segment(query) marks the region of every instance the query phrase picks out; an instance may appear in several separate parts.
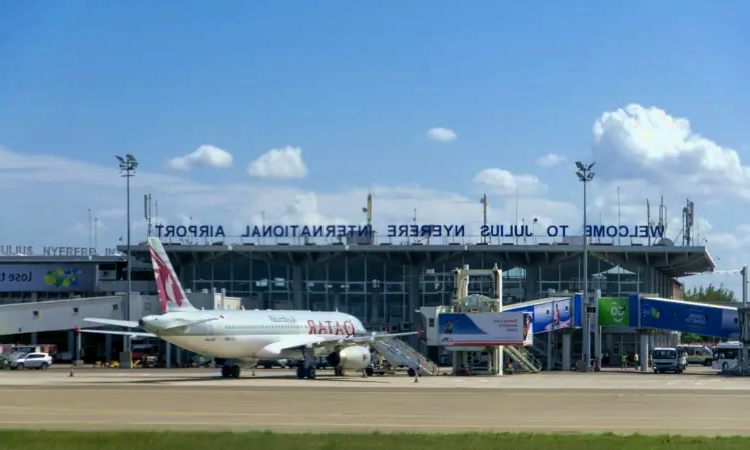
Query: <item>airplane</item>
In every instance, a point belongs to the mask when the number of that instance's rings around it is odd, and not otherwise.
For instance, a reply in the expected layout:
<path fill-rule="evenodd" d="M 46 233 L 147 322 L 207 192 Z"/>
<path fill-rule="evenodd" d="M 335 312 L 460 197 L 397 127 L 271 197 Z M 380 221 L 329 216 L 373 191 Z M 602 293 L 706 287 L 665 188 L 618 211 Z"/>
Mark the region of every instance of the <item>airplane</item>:
<path fill-rule="evenodd" d="M 179 281 L 163 246 L 158 238 L 148 238 L 162 314 L 145 316 L 136 322 L 99 318 L 84 318 L 88 322 L 128 328 L 141 328 L 147 331 L 112 331 L 92 329 L 78 329 L 82 332 L 119 335 L 134 337 L 156 337 L 199 354 L 225 360 L 220 374 L 225 378 L 240 378 L 241 367 L 252 368 L 262 359 L 301 359 L 305 363 L 297 367 L 297 379 L 316 379 L 315 356 L 325 356 L 334 369 L 336 376 L 344 376 L 346 370 L 360 372 L 371 364 L 370 343 L 418 334 L 418 332 L 390 333 L 368 333 L 360 320 L 351 315 L 338 312 L 318 312 L 299 310 L 200 310 L 191 305 Z"/>

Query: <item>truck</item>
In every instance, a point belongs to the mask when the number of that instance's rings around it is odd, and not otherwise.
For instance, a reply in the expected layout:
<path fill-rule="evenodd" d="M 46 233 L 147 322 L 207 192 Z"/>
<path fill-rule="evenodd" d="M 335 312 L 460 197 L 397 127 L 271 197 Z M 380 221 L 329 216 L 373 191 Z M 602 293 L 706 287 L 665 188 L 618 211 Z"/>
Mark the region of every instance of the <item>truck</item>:
<path fill-rule="evenodd" d="M 659 347 L 654 349 L 652 355 L 652 367 L 655 374 L 666 372 L 682 373 L 684 369 L 680 363 L 680 355 L 677 349 L 672 347 Z"/>

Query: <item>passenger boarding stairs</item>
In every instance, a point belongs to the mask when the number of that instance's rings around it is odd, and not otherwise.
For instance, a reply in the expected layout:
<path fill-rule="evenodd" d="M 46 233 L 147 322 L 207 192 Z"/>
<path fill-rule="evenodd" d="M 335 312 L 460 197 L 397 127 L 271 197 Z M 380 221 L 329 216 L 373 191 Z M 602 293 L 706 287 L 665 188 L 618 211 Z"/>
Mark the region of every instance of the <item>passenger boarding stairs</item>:
<path fill-rule="evenodd" d="M 380 354 L 394 367 L 403 366 L 409 368 L 418 368 L 418 371 L 421 376 L 427 376 L 438 375 L 439 371 L 439 367 L 407 344 L 397 339 L 389 339 L 389 340 L 373 342 L 373 345 Z"/>
<path fill-rule="evenodd" d="M 541 333 L 536 335 L 532 346 L 527 348 L 530 353 L 537 358 L 544 370 L 547 368 L 547 334 Z M 562 369 L 562 356 L 559 351 L 556 350 L 557 344 L 557 335 L 552 335 L 552 350 L 551 354 L 552 358 L 552 370 L 558 370 Z"/>
<path fill-rule="evenodd" d="M 523 347 L 509 346 L 505 346 L 504 349 L 512 359 L 516 361 L 522 372 L 531 373 L 539 373 L 542 369 L 542 363 L 527 350 Z"/>

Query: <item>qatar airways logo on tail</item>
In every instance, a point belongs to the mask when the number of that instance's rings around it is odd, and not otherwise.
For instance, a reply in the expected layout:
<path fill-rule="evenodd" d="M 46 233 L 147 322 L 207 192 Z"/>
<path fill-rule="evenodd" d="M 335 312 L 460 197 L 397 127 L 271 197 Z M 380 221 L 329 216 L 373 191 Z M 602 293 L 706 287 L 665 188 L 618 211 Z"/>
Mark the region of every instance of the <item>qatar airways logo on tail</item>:
<path fill-rule="evenodd" d="M 155 279 L 160 296 L 162 312 L 166 313 L 167 303 L 171 302 L 176 304 L 179 308 L 183 303 L 183 297 L 176 280 L 173 276 L 172 272 L 159 255 L 151 247 L 150 251 L 152 260 L 156 265 L 155 274 Z"/>
<path fill-rule="evenodd" d="M 353 337 L 356 331 L 356 328 L 351 320 L 347 320 L 342 323 L 339 321 L 322 321 L 308 320 L 307 323 L 310 335 L 316 334 L 329 335 L 334 335 L 346 337 Z"/>

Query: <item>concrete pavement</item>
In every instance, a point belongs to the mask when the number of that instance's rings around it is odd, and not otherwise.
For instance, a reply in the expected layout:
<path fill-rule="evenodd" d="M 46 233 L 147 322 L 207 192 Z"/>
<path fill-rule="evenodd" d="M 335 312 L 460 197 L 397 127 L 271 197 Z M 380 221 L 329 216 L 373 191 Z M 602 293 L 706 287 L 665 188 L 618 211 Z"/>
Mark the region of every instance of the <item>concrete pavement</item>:
<path fill-rule="evenodd" d="M 669 375 L 604 373 L 584 374 L 551 373 L 488 378 L 424 377 L 417 383 L 405 376 L 366 378 L 338 378 L 322 376 L 314 381 L 293 379 L 290 372 L 281 370 L 257 371 L 259 377 L 234 380 L 218 379 L 213 370 L 79 370 L 72 379 L 60 371 L 34 372 L 0 372 L 0 428 L 237 430 L 314 431 L 357 431 L 440 432 L 491 431 L 657 433 L 719 435 L 750 434 L 750 411 L 745 407 L 750 399 L 750 380 L 743 378 L 726 378 L 709 373 L 694 375 Z M 609 385 L 620 384 L 615 390 Z"/>

